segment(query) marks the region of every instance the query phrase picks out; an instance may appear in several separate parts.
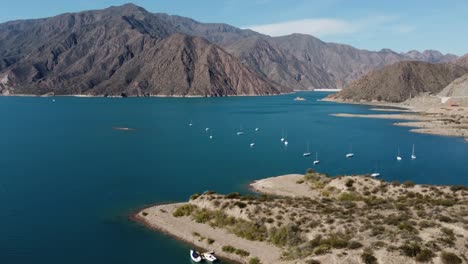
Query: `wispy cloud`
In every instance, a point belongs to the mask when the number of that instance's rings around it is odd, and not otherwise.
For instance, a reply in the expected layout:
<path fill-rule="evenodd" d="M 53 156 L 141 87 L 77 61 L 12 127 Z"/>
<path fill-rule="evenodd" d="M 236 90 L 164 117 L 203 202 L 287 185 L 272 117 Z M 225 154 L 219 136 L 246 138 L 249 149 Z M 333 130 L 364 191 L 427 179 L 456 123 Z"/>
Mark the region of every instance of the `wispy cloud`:
<path fill-rule="evenodd" d="M 316 18 L 296 20 L 268 24 L 247 26 L 243 27 L 271 36 L 279 36 L 288 35 L 294 33 L 298 33 L 307 34 L 319 37 L 350 34 L 364 31 L 381 30 L 386 30 L 395 33 L 409 33 L 416 29 L 412 26 L 401 23 L 397 16 L 380 15 L 371 17 L 353 20 L 349 20 L 332 18 Z"/>
<path fill-rule="evenodd" d="M 272 36 L 276 36 L 287 35 L 293 33 L 300 33 L 313 35 L 317 36 L 321 36 L 334 34 L 351 33 L 357 29 L 353 25 L 344 20 L 324 18 L 320 18 L 318 19 L 306 19 L 290 21 L 285 22 L 261 25 L 257 25 L 245 27 L 258 32 Z"/>

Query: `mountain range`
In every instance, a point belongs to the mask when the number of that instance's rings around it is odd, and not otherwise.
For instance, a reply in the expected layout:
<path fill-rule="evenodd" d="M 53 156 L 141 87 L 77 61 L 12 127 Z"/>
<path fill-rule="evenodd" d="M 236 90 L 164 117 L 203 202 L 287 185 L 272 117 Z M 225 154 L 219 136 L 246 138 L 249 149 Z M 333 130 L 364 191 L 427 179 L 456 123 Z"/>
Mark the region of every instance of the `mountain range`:
<path fill-rule="evenodd" d="M 348 45 L 324 42 L 310 35 L 296 34 L 279 37 L 271 37 L 246 29 L 241 29 L 225 24 L 201 23 L 189 18 L 159 13 L 151 13 L 133 3 L 106 9 L 63 14 L 53 17 L 41 19 L 12 21 L 0 24 L 0 94 L 74 94 L 97 95 L 150 96 L 155 95 L 184 96 L 266 95 L 318 88 L 342 88 L 369 72 L 397 62 L 414 60 L 435 63 L 449 62 L 458 58 L 454 55 L 448 54 L 444 55 L 437 51 L 397 53 L 386 48 L 376 52 L 358 49 Z"/>
<path fill-rule="evenodd" d="M 419 94 L 426 93 L 437 94 L 454 80 L 468 73 L 468 68 L 463 67 L 452 63 L 441 63 L 435 64 L 426 62 L 410 61 L 402 61 L 370 72 L 359 79 L 349 84 L 346 89 L 342 90 L 338 93 L 330 95 L 329 97 L 342 100 L 359 101 L 373 101 L 396 102 L 402 102 Z"/>

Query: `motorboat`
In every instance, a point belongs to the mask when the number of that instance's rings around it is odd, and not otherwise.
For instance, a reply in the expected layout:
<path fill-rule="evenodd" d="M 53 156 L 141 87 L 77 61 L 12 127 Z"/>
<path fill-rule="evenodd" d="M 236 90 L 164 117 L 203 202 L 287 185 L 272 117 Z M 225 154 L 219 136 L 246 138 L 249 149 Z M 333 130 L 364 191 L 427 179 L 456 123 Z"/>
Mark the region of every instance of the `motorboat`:
<path fill-rule="evenodd" d="M 203 259 L 208 261 L 210 262 L 214 262 L 218 259 L 214 256 L 214 252 L 204 252 L 206 253 L 202 253 L 201 255 Z"/>
<path fill-rule="evenodd" d="M 194 250 L 190 250 L 190 256 L 192 260 L 193 261 L 197 263 L 198 263 L 202 261 L 202 257 L 200 253 L 199 252 Z"/>

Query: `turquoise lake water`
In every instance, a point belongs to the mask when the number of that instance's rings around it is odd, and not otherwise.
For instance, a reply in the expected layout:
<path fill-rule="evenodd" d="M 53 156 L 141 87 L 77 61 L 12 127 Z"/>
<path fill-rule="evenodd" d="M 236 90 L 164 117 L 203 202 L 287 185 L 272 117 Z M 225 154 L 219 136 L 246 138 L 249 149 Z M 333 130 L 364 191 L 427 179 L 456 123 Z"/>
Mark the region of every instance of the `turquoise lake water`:
<path fill-rule="evenodd" d="M 57 97 L 55 102 L 50 98 L 16 97 L 0 97 L 0 263 L 134 263 L 141 260 L 147 263 L 190 263 L 188 246 L 164 235 L 149 230 L 128 220 L 128 216 L 133 210 L 152 204 L 187 200 L 192 193 L 213 190 L 224 193 L 236 191 L 247 193 L 246 185 L 252 180 L 289 173 L 301 173 L 311 167 L 315 154 L 308 158 L 301 156 L 306 149 L 306 142 L 310 141 L 310 153 L 318 152 L 321 162 L 315 169 L 332 175 L 369 173 L 378 170 L 384 179 L 430 184 L 468 184 L 468 144 L 461 139 L 409 133 L 409 128 L 393 126 L 393 120 L 384 120 L 332 117 L 331 113 L 371 113 L 368 106 L 348 105 L 317 101 L 327 93 L 308 93 L 268 97 L 196 98 L 87 98 Z M 288 135 L 289 147 L 284 147 L 280 141 L 282 130 Z M 351 143 L 356 156 L 352 159 L 345 159 Z M 412 143 L 416 146 L 417 160 L 410 160 Z M 112 127 L 131 127 L 134 131 L 115 131 Z M 395 158 L 399 147 L 404 160 L 398 163 Z M 211 128 L 214 137 L 211 141 L 205 127 Z M 298 95 L 305 97 L 307 101 L 292 101 Z M 235 135 L 241 125 L 245 134 L 241 136 Z M 253 141 L 257 144 L 253 149 L 248 146 Z M 193 127 L 187 126 L 192 119 Z"/>

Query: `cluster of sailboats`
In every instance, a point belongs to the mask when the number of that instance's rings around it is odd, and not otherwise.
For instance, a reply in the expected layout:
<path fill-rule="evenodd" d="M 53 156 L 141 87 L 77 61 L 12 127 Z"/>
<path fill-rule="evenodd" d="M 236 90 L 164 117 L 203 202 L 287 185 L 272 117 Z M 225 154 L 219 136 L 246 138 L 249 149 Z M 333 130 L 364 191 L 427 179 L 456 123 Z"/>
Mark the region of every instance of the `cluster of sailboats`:
<path fill-rule="evenodd" d="M 283 129 L 280 141 L 285 147 L 287 147 L 289 143 L 287 139 L 287 133 L 285 133 Z M 307 143 L 307 147 L 306 152 L 303 153 L 303 157 L 307 157 L 311 156 L 311 153 L 309 149 L 310 145 L 308 141 Z M 344 156 L 347 158 L 353 158 L 355 155 L 352 150 L 352 145 L 350 145 L 350 151 Z M 315 159 L 313 160 L 313 164 L 316 165 L 320 163 L 319 157 L 318 156 L 318 152 L 315 152 Z M 416 158 L 415 151 L 415 147 L 413 143 L 411 157 L 410 155 L 411 160 L 415 160 Z M 236 134 L 238 136 L 244 135 L 245 133 L 243 129 L 241 124 L 240 127 Z M 210 132 L 209 139 L 213 139 L 213 137 L 212 130 L 208 127 L 204 129 L 206 133 Z M 398 152 L 396 158 L 397 161 L 401 161 L 404 159 L 403 158 L 400 153 L 400 148 L 398 148 Z M 376 177 L 380 176 L 380 172 L 378 172 L 371 173 L 371 177 Z M 252 148 L 257 144 L 255 142 L 251 142 L 249 146 Z M 260 130 L 259 127 L 255 127 L 254 131 L 257 132 Z M 191 122 L 190 120 L 189 126 L 193 126 L 192 120 Z"/>

